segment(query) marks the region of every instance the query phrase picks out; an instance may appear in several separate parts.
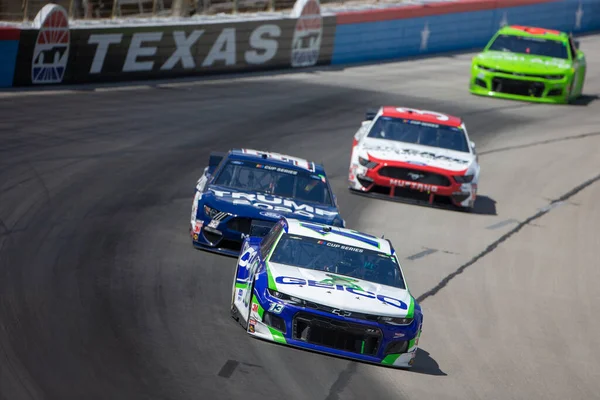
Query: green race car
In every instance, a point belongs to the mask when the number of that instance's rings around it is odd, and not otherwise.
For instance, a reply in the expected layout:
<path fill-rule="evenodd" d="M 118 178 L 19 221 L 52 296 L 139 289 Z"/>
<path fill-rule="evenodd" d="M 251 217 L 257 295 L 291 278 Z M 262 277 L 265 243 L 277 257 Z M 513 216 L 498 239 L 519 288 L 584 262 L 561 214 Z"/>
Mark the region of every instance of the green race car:
<path fill-rule="evenodd" d="M 581 96 L 586 74 L 586 62 L 584 53 L 580 50 L 577 42 L 565 32 L 540 28 L 513 25 L 501 28 L 490 41 L 482 52 L 473 59 L 471 70 L 470 92 L 479 95 L 547 103 L 568 103 Z"/>

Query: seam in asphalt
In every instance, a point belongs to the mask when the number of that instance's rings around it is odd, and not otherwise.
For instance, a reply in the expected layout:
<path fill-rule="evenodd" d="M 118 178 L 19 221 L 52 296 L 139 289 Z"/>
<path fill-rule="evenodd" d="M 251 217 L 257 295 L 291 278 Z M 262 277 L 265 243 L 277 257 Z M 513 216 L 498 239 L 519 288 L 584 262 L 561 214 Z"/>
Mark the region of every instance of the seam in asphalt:
<path fill-rule="evenodd" d="M 511 146 L 483 151 L 478 153 L 479 156 L 508 151 L 527 148 L 535 147 L 543 145 L 566 141 L 582 139 L 589 137 L 600 136 L 600 132 L 592 132 L 571 136 L 563 137 L 530 143 L 521 145 Z"/>
<path fill-rule="evenodd" d="M 586 188 L 600 180 L 600 173 L 594 177 L 586 181 L 575 187 L 558 198 L 551 201 L 547 206 L 542 208 L 536 213 L 526 219 L 495 241 L 490 244 L 481 252 L 464 264 L 441 280 L 437 285 L 421 295 L 417 299 L 418 302 L 422 302 L 427 299 L 434 296 L 447 286 L 449 282 L 461 274 L 468 268 L 487 255 L 491 253 L 501 244 L 509 239 L 516 234 L 523 228 L 548 213 L 559 203 L 564 202 Z"/>

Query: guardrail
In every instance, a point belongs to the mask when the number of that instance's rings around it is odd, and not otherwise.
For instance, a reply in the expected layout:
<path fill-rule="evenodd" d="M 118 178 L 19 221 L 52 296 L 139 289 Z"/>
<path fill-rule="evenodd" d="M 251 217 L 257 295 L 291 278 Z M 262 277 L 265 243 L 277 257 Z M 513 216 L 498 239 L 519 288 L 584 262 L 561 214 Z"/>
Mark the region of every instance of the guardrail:
<path fill-rule="evenodd" d="M 197 18 L 193 17 L 178 20 L 144 21 L 138 19 L 104 24 L 69 21 L 67 9 L 59 5 L 47 5 L 39 11 L 32 24 L 0 27 L 0 87 L 123 81 L 234 72 L 311 67 L 316 65 L 345 64 L 469 49 L 482 47 L 503 24 L 535 25 L 579 34 L 600 29 L 600 0 L 460 0 L 389 7 L 380 6 L 365 10 L 323 12 L 319 0 L 297 0 L 291 13 L 247 16 L 243 19 L 234 17 Z"/>

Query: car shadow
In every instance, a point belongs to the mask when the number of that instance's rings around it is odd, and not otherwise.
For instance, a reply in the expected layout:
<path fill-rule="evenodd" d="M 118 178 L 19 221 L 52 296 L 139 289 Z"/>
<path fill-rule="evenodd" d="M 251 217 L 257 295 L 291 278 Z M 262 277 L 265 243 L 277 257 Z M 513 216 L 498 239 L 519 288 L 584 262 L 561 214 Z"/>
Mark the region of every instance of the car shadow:
<path fill-rule="evenodd" d="M 593 94 L 595 95 L 582 95 L 578 98 L 570 103 L 570 105 L 575 106 L 587 106 L 593 102 L 600 98 L 600 96 Z"/>
<path fill-rule="evenodd" d="M 372 363 L 343 356 L 305 348 L 292 345 L 288 345 L 264 339 L 264 338 L 254 336 L 249 339 L 261 341 L 266 345 L 271 345 L 292 351 L 299 351 L 307 353 L 311 353 L 319 356 L 333 359 L 346 360 L 352 363 L 361 364 L 372 367 L 383 368 L 420 374 L 435 376 L 447 376 L 447 374 L 441 370 L 439 365 L 436 360 L 431 357 L 430 353 L 420 348 L 417 349 L 417 354 L 413 366 L 409 368 L 394 367 L 388 365 Z"/>
<path fill-rule="evenodd" d="M 497 214 L 496 201 L 490 197 L 482 195 L 478 195 L 476 199 L 475 205 L 473 209 L 470 213 L 480 215 L 487 215 L 496 216 Z"/>
<path fill-rule="evenodd" d="M 418 206 L 446 211 L 462 212 L 472 214 L 497 216 L 496 201 L 489 197 L 484 195 L 478 195 L 473 209 L 467 209 L 455 206 L 448 202 L 440 202 L 434 201 L 433 203 L 410 196 L 410 192 L 406 192 L 406 194 L 401 196 L 392 196 L 385 194 L 372 192 L 366 193 L 353 190 L 349 190 L 350 193 L 362 197 L 375 199 L 383 201 L 404 204 L 414 206 Z"/>
<path fill-rule="evenodd" d="M 409 372 L 428 375 L 437 376 L 447 376 L 447 374 L 441 370 L 439 365 L 437 361 L 431 357 L 429 352 L 418 347 L 416 357 L 413 366 L 409 371 Z"/>

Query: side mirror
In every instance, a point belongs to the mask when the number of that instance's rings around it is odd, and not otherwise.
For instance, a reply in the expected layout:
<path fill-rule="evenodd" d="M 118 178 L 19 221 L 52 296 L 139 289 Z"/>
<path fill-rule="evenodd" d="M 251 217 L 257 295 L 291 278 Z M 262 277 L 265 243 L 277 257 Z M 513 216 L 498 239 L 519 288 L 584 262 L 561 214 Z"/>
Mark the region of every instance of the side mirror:
<path fill-rule="evenodd" d="M 574 45 L 576 49 L 579 49 L 580 47 L 580 41 L 578 40 L 573 40 Z"/>
<path fill-rule="evenodd" d="M 475 141 L 470 141 L 470 145 L 473 150 L 477 147 L 476 146 L 474 142 Z"/>

